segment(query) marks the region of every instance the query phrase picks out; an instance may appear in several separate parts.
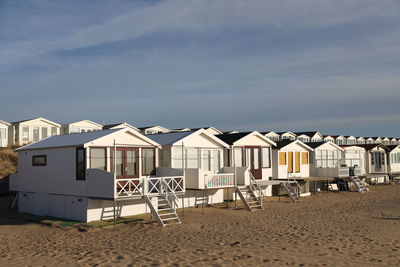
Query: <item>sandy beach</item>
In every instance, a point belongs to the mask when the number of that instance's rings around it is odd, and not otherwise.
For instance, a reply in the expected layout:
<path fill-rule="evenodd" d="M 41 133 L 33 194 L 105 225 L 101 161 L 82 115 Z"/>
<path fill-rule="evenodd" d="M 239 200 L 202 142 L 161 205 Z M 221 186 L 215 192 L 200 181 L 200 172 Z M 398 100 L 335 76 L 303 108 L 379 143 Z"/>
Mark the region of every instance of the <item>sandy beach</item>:
<path fill-rule="evenodd" d="M 356 192 L 322 193 L 315 196 L 303 198 L 300 204 L 290 203 L 289 199 L 266 198 L 264 211 L 251 213 L 243 209 L 235 210 L 232 205 L 229 209 L 222 207 L 206 207 L 203 215 L 201 208 L 185 209 L 185 214 L 181 217 L 184 224 L 162 228 L 155 223 L 131 223 L 118 225 L 115 231 L 111 229 L 97 229 L 81 232 L 74 228 L 63 229 L 6 217 L 4 213 L 0 220 L 0 265 L 5 266 L 17 265 L 98 266 L 132 265 L 149 266 L 187 266 L 191 265 L 224 266 L 262 265 L 267 266 L 291 265 L 296 266 L 400 266 L 400 186 L 372 186 L 370 192 L 361 194 Z"/>

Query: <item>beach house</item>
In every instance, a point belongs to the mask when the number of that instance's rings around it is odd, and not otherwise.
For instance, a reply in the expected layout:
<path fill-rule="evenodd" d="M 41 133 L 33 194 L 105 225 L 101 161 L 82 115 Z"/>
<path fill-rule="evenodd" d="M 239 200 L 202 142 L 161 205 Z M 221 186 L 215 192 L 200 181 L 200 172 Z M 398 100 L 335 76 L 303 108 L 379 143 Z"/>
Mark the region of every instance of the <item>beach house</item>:
<path fill-rule="evenodd" d="M 54 136 L 60 134 L 61 125 L 57 123 L 41 117 L 38 118 L 25 120 L 10 123 L 12 124 L 9 128 L 9 146 L 20 146 L 24 145 L 41 140 L 50 136 Z"/>
<path fill-rule="evenodd" d="M 278 132 L 276 133 L 280 135 L 280 140 L 295 140 L 297 136 L 296 135 L 295 133 L 288 131 L 286 132 Z"/>
<path fill-rule="evenodd" d="M 335 138 L 333 136 L 329 135 L 324 135 L 323 138 L 325 142 L 331 142 L 335 143 Z"/>
<path fill-rule="evenodd" d="M 280 135 L 278 133 L 271 131 L 267 132 L 261 132 L 261 134 L 262 134 L 266 137 L 275 142 L 281 141 L 280 140 Z"/>
<path fill-rule="evenodd" d="M 343 145 L 353 145 L 357 144 L 357 138 L 355 136 L 351 136 L 352 135 L 348 136 L 345 136 L 346 140 L 345 144 Z"/>
<path fill-rule="evenodd" d="M 142 134 L 151 134 L 166 133 L 171 131 L 171 130 L 162 126 L 147 126 L 145 127 L 140 127 L 138 128 Z"/>
<path fill-rule="evenodd" d="M 366 139 L 363 137 L 356 137 L 357 141 L 357 144 L 366 144 Z"/>
<path fill-rule="evenodd" d="M 222 132 L 216 128 L 211 126 L 206 127 L 198 128 L 193 128 L 190 130 L 195 131 L 196 131 L 200 129 L 203 129 L 214 135 L 221 134 L 222 134 Z"/>
<path fill-rule="evenodd" d="M 349 176 L 348 168 L 343 168 L 342 165 L 344 161 L 342 157 L 342 153 L 344 149 L 334 143 L 330 142 L 316 142 L 307 144 L 314 150 L 310 152 L 310 177 L 324 177 L 335 178 L 343 176 Z"/>
<path fill-rule="evenodd" d="M 389 158 L 389 149 L 383 144 L 376 143 L 374 144 L 356 145 L 365 149 L 365 178 L 371 183 L 387 183 L 389 180 L 389 167 L 388 165 L 390 161 Z"/>
<path fill-rule="evenodd" d="M 387 147 L 389 155 L 389 170 L 388 170 L 391 176 L 400 176 L 400 145 L 389 145 L 385 147 Z"/>
<path fill-rule="evenodd" d="M 18 155 L 18 172 L 10 176 L 10 191 L 16 192 L 19 211 L 37 215 L 57 217 L 86 222 L 139 214 L 150 212 L 161 225 L 180 222 L 175 211 L 175 204 L 178 198 L 178 194 L 184 194 L 185 189 L 183 176 L 157 176 L 155 169 L 158 165 L 159 144 L 136 131 L 127 128 L 55 136 L 17 149 Z"/>
<path fill-rule="evenodd" d="M 8 140 L 9 136 L 9 128 L 11 125 L 10 123 L 0 120 L 0 148 L 5 147 L 7 147 L 9 144 Z"/>
<path fill-rule="evenodd" d="M 81 121 L 72 122 L 64 124 L 62 124 L 61 129 L 61 134 L 66 134 L 77 133 L 86 132 L 97 131 L 102 130 L 103 126 L 102 125 L 92 121 L 88 120 L 79 120 Z"/>
<path fill-rule="evenodd" d="M 117 129 L 124 128 L 128 128 L 132 130 L 140 132 L 140 130 L 132 125 L 126 122 L 122 123 L 108 124 L 103 126 L 103 130 Z"/>
<path fill-rule="evenodd" d="M 305 143 L 312 142 L 322 142 L 324 141 L 324 137 L 322 136 L 320 132 L 316 131 L 309 131 L 305 132 L 294 132 L 294 134 L 296 134 L 298 140 L 299 140 Z"/>
<path fill-rule="evenodd" d="M 344 164 L 349 168 L 349 175 L 356 176 L 364 176 L 366 173 L 366 150 L 364 147 L 357 144 L 358 145 L 348 145 L 342 146 L 344 154 L 343 156 L 344 160 Z"/>

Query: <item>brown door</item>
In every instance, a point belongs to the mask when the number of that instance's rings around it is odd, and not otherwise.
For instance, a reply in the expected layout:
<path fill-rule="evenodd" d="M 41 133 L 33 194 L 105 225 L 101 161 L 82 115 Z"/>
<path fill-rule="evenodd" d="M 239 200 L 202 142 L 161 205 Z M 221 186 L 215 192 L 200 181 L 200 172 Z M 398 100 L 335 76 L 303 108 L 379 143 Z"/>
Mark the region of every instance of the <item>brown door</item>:
<path fill-rule="evenodd" d="M 288 169 L 289 173 L 293 173 L 293 152 L 288 152 L 288 163 L 287 161 Z"/>
<path fill-rule="evenodd" d="M 249 167 L 251 172 L 255 179 L 262 179 L 261 155 L 261 147 L 255 146 L 249 146 L 245 147 L 245 153 L 244 157 L 246 166 Z"/>
<path fill-rule="evenodd" d="M 133 178 L 139 178 L 139 148 L 117 148 L 115 152 L 115 163 L 114 160 L 114 149 L 111 149 L 111 168 L 114 172 L 114 167 L 115 165 L 116 179 Z"/>

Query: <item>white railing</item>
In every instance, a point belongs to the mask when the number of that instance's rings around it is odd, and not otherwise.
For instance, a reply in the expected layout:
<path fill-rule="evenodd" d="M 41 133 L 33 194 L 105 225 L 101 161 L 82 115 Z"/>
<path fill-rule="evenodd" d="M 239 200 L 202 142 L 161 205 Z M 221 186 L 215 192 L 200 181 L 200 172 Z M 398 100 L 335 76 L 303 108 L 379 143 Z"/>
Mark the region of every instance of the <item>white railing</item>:
<path fill-rule="evenodd" d="M 355 176 L 359 176 L 363 175 L 362 170 L 360 167 L 356 166 L 355 168 L 354 166 L 354 174 Z"/>
<path fill-rule="evenodd" d="M 294 176 L 289 171 L 288 169 L 287 172 L 287 177 L 288 185 L 292 187 L 291 182 L 292 180 L 295 184 L 296 186 L 297 187 L 293 189 L 296 190 L 299 197 L 300 197 L 301 189 L 301 188 Z"/>
<path fill-rule="evenodd" d="M 142 196 L 143 196 L 144 192 L 143 187 L 143 178 L 126 178 L 124 179 L 115 179 L 115 198 L 127 197 Z"/>
<path fill-rule="evenodd" d="M 250 187 L 252 190 L 257 192 L 259 200 L 261 207 L 263 206 L 264 193 L 263 192 L 260 186 L 257 181 L 254 177 L 250 170 L 249 169 L 250 183 Z"/>
<path fill-rule="evenodd" d="M 234 178 L 234 174 L 232 173 L 225 173 L 221 174 L 206 174 L 205 177 L 205 187 L 209 189 L 215 188 L 219 188 L 234 187 L 235 185 Z"/>
<path fill-rule="evenodd" d="M 181 176 L 175 176 L 173 177 L 158 177 L 136 178 L 115 179 L 115 198 L 141 197 L 145 195 L 155 196 L 166 195 L 173 193 L 174 196 L 177 193 L 184 193 L 185 189 L 184 178 Z"/>

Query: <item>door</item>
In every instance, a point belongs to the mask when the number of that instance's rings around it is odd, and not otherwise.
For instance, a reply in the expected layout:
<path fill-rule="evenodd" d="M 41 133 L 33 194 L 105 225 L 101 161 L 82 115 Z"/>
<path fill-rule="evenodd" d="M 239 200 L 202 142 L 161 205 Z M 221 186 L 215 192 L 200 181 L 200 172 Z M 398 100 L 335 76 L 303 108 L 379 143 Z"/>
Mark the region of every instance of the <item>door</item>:
<path fill-rule="evenodd" d="M 385 156 L 383 152 L 377 151 L 375 151 L 371 153 L 371 159 L 372 173 L 381 172 L 383 172 L 383 168 L 385 164 Z"/>
<path fill-rule="evenodd" d="M 288 169 L 289 173 L 293 173 L 293 152 L 288 152 L 288 163 L 287 161 Z"/>
<path fill-rule="evenodd" d="M 261 157 L 261 147 L 256 146 L 254 147 L 245 147 L 245 166 L 249 167 L 251 172 L 255 179 L 262 179 Z"/>
<path fill-rule="evenodd" d="M 115 167 L 116 179 L 136 178 L 140 177 L 139 176 L 139 148 L 116 148 L 115 154 L 116 158 L 114 163 L 114 151 L 115 150 L 111 149 L 111 162 L 112 170 L 114 170 L 114 165 L 115 163 Z"/>

